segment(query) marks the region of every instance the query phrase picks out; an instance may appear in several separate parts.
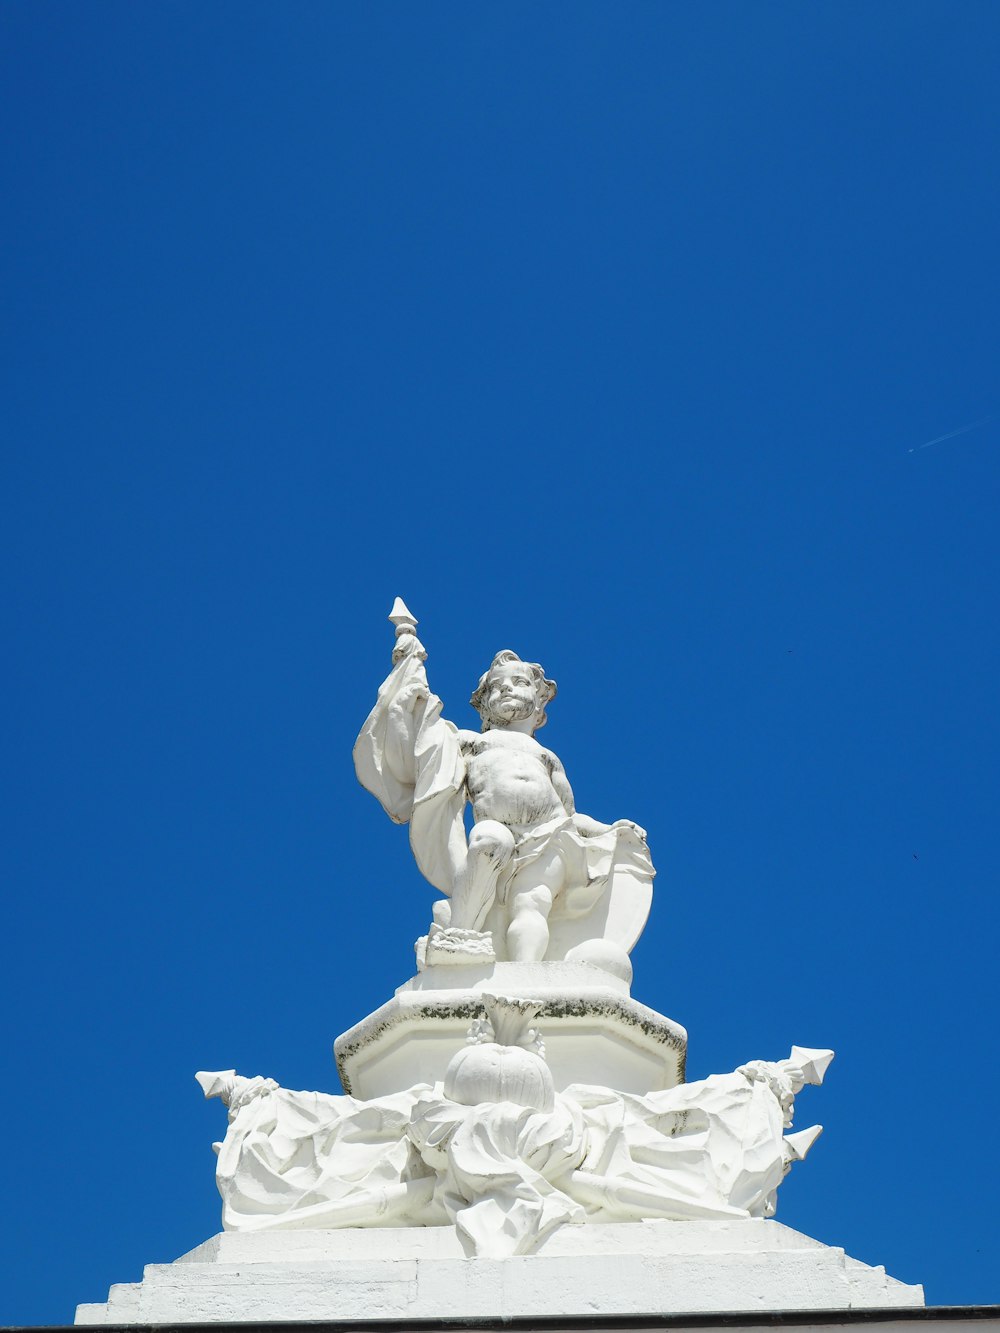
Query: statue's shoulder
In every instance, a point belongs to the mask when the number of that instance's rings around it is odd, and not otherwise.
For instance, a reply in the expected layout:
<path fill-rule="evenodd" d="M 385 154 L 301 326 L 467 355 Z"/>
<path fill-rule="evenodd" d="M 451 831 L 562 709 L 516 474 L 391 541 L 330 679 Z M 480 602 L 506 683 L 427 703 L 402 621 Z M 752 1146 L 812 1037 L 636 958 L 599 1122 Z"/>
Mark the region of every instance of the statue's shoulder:
<path fill-rule="evenodd" d="M 482 734 L 474 731 L 457 728 L 457 734 L 459 743 L 463 752 L 471 751 L 475 747 L 476 743 L 482 741 Z"/>
<path fill-rule="evenodd" d="M 561 767 L 561 762 L 558 757 L 554 752 L 543 745 L 534 738 L 532 738 L 534 744 L 544 761 L 552 766 Z"/>

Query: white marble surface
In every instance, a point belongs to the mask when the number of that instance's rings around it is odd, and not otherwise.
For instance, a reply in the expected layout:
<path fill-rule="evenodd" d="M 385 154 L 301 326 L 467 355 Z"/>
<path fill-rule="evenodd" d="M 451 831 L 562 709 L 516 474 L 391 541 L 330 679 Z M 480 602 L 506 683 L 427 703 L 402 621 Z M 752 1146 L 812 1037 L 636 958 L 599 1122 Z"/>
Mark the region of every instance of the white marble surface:
<path fill-rule="evenodd" d="M 77 1312 L 77 1324 L 300 1320 L 456 1319 L 772 1311 L 904 1310 L 924 1305 L 922 1288 L 908 1285 L 773 1221 L 748 1220 L 721 1222 L 652 1222 L 576 1227 L 555 1231 L 534 1256 L 469 1261 L 455 1227 L 293 1232 L 261 1234 L 221 1233 L 173 1263 L 148 1265 L 141 1282 L 113 1286 L 107 1304 L 81 1305 Z"/>

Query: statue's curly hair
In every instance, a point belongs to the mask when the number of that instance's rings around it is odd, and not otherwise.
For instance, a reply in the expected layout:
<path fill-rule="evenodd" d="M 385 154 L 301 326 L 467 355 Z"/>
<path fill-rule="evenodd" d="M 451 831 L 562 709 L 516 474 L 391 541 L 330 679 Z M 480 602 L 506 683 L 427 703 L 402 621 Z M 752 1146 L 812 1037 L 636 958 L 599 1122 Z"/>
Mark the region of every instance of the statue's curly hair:
<path fill-rule="evenodd" d="M 522 664 L 530 673 L 534 682 L 537 705 L 535 730 L 545 725 L 547 719 L 546 706 L 555 696 L 557 692 L 556 681 L 547 678 L 541 665 L 537 663 L 526 662 L 511 650 L 502 650 L 496 654 L 487 671 L 481 676 L 477 687 L 471 697 L 470 702 L 480 715 L 483 731 L 489 730 L 491 725 L 484 716 L 483 709 L 487 685 L 491 674 L 498 665 L 516 662 Z"/>

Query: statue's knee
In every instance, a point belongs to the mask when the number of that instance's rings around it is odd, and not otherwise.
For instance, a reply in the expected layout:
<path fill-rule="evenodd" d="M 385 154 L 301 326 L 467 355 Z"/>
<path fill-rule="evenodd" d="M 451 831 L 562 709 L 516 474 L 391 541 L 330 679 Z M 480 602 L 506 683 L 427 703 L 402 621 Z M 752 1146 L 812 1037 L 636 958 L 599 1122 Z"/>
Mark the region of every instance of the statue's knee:
<path fill-rule="evenodd" d="M 469 836 L 469 850 L 471 854 L 484 856 L 502 866 L 513 856 L 515 843 L 513 835 L 507 827 L 494 820 L 484 820 L 474 825 Z"/>
<path fill-rule="evenodd" d="M 434 902 L 432 909 L 432 919 L 434 923 L 443 928 L 447 928 L 450 924 L 452 912 L 452 905 L 450 900 L 445 897 Z"/>
<path fill-rule="evenodd" d="M 547 917 L 551 909 L 553 899 L 551 891 L 542 885 L 534 888 L 522 890 L 513 894 L 510 906 L 512 918 L 523 916 L 538 916 Z"/>

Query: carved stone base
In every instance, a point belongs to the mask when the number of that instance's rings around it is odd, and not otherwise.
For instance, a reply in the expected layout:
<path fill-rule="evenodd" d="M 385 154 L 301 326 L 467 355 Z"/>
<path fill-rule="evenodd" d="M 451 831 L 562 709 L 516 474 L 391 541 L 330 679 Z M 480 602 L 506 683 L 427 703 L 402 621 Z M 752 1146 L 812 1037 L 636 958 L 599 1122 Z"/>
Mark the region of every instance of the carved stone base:
<path fill-rule="evenodd" d="M 148 1265 L 142 1282 L 112 1286 L 107 1304 L 80 1305 L 76 1324 L 190 1324 L 216 1322 L 424 1320 L 575 1317 L 725 1312 L 832 1311 L 922 1307 L 922 1288 L 909 1286 L 774 1221 L 749 1220 L 722 1223 L 670 1222 L 569 1226 L 555 1232 L 536 1255 L 498 1260 L 466 1258 L 454 1227 L 219 1234 L 173 1263 Z"/>
<path fill-rule="evenodd" d="M 550 962 L 530 964 L 502 962 L 460 966 L 452 962 L 445 966 L 429 966 L 399 989 L 393 998 L 337 1039 L 334 1050 L 343 1088 L 356 1097 L 370 1098 L 402 1091 L 417 1084 L 441 1081 L 451 1057 L 463 1047 L 470 1023 L 484 1013 L 481 992 L 542 1001 L 537 1022 L 557 1091 L 575 1083 L 598 1084 L 624 1092 L 643 1093 L 672 1087 L 683 1081 L 687 1034 L 680 1025 L 631 999 L 626 981 L 588 963 Z"/>
<path fill-rule="evenodd" d="M 437 966 L 464 966 L 496 962 L 491 933 L 432 924 L 422 950 L 418 940 L 417 951 L 418 967 L 420 971 Z"/>

